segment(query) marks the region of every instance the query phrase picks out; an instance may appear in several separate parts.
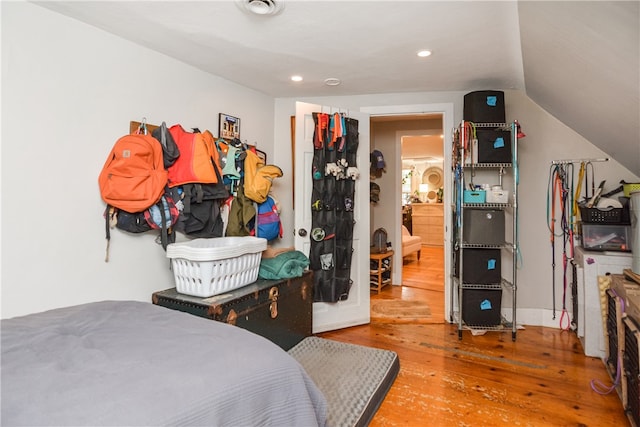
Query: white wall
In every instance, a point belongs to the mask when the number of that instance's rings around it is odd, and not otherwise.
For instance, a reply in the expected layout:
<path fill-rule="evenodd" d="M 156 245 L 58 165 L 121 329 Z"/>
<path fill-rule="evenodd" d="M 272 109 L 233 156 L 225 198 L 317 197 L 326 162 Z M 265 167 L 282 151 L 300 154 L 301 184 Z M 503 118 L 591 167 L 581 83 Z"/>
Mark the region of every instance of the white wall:
<path fill-rule="evenodd" d="M 520 91 L 506 91 L 505 96 L 507 120 L 519 120 L 526 135 L 519 143 L 520 173 L 519 197 L 520 235 L 522 262 L 518 280 L 518 294 L 519 320 L 526 324 L 552 326 L 559 327 L 559 315 L 552 320 L 553 297 L 552 288 L 552 255 L 550 237 L 546 222 L 547 214 L 546 204 L 549 169 L 553 160 L 604 158 L 606 154 L 545 111 Z M 640 182 L 639 178 L 612 159 L 610 162 L 594 163 L 596 186 L 600 180 L 606 180 L 605 192 L 617 187 L 621 179 L 631 182 Z M 556 309 L 562 309 L 562 260 L 560 256 L 563 250 L 556 240 Z M 571 314 L 570 290 L 568 290 L 567 308 Z"/>
<path fill-rule="evenodd" d="M 186 128 L 210 129 L 217 136 L 218 113 L 226 113 L 241 118 L 241 139 L 258 144 L 270 157 L 273 153 L 273 98 L 203 72 L 97 29 L 29 3 L 2 1 L 2 318 L 78 303 L 107 299 L 129 299 L 150 301 L 152 292 L 174 286 L 168 262 L 161 247 L 155 244 L 151 233 L 139 236 L 113 231 L 109 262 L 105 264 L 104 207 L 96 179 L 115 140 L 128 132 L 130 121 L 146 117 L 149 123 L 181 124 Z"/>

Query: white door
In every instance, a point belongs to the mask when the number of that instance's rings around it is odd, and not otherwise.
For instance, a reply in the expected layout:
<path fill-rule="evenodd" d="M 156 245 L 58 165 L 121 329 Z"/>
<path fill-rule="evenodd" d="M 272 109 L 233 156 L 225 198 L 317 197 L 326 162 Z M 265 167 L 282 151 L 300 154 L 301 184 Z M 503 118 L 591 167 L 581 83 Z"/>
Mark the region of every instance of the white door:
<path fill-rule="evenodd" d="M 354 213 L 355 223 L 353 233 L 353 253 L 351 267 L 351 279 L 353 283 L 349 292 L 348 299 L 334 303 L 313 303 L 313 333 L 320 332 L 369 323 L 370 319 L 369 294 L 369 180 L 369 114 L 360 112 L 349 112 L 347 116 L 358 120 L 359 132 L 359 144 L 357 154 L 357 164 L 361 175 L 356 181 L 354 201 Z M 310 249 L 312 169 L 314 123 L 312 112 L 331 113 L 344 110 L 334 107 L 325 107 L 306 103 L 296 102 L 295 139 L 295 185 L 294 222 L 295 248 L 309 256 Z"/>

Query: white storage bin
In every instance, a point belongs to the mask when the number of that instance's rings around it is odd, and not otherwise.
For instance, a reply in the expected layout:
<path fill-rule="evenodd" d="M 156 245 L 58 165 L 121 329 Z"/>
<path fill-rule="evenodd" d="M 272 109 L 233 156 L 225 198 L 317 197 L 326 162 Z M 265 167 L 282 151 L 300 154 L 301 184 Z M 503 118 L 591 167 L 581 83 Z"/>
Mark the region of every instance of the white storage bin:
<path fill-rule="evenodd" d="M 230 291 L 246 285 L 257 280 L 262 253 L 267 247 L 267 239 L 247 236 L 245 237 L 225 237 L 204 239 L 204 238 L 184 242 L 169 244 L 167 248 L 167 256 L 171 261 L 177 292 L 193 296 L 208 297 Z"/>
<path fill-rule="evenodd" d="M 505 203 L 505 204 L 509 202 L 509 190 L 495 190 L 491 189 L 486 192 L 486 202 L 489 203 Z"/>

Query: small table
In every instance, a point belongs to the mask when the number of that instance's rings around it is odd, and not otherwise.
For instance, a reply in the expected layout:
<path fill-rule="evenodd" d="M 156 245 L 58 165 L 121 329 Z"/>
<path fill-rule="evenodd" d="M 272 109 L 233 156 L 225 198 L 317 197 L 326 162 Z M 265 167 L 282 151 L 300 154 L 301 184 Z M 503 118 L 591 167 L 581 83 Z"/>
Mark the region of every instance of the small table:
<path fill-rule="evenodd" d="M 379 294 L 382 288 L 386 285 L 390 284 L 392 280 L 391 278 L 392 266 L 394 251 L 392 250 L 388 250 L 384 253 L 376 253 L 370 254 L 370 290 Z"/>

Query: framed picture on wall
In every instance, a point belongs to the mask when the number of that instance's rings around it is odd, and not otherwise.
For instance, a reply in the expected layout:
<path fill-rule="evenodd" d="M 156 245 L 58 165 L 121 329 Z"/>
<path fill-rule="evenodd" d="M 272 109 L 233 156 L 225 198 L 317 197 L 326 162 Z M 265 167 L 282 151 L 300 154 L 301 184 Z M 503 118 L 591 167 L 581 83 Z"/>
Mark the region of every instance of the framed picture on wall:
<path fill-rule="evenodd" d="M 228 139 L 230 140 L 235 138 L 240 139 L 240 119 L 223 113 L 219 113 L 219 137 L 224 139 Z"/>

